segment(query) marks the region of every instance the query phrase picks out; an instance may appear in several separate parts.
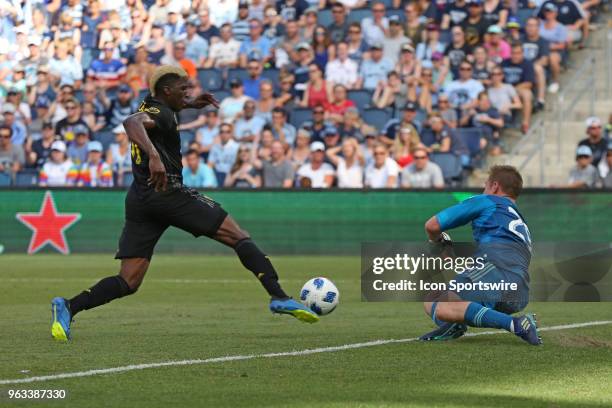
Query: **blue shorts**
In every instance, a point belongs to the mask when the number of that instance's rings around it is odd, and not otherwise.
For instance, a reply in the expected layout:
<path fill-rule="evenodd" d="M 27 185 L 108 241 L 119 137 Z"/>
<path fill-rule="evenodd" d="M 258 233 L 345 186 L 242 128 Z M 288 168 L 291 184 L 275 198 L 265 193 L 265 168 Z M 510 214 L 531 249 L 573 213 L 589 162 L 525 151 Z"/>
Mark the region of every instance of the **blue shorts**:
<path fill-rule="evenodd" d="M 502 282 L 516 284 L 516 290 L 509 289 L 505 290 L 483 290 L 479 288 L 470 288 L 459 291 L 454 291 L 459 297 L 465 300 L 474 302 L 498 311 L 509 314 L 515 313 L 523 309 L 527 306 L 529 297 L 529 288 L 527 283 L 523 277 L 519 274 L 507 271 L 501 270 L 491 263 L 486 263 L 483 268 L 467 270 L 453 279 L 456 285 L 462 284 L 466 285 L 473 284 L 480 282 L 484 284 L 498 284 Z"/>

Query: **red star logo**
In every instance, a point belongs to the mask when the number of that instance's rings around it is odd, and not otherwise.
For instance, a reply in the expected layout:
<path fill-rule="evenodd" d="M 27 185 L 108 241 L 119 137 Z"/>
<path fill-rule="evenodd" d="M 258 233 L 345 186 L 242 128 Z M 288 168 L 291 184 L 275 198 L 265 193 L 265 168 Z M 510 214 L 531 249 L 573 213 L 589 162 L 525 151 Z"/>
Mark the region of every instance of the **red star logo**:
<path fill-rule="evenodd" d="M 46 191 L 44 199 L 39 213 L 17 213 L 16 218 L 33 231 L 33 234 L 28 247 L 28 254 L 34 254 L 47 244 L 51 244 L 54 248 L 63 254 L 69 254 L 70 250 L 65 235 L 65 231 L 82 217 L 80 213 L 58 213 L 56 207 L 53 197 L 50 191 Z"/>

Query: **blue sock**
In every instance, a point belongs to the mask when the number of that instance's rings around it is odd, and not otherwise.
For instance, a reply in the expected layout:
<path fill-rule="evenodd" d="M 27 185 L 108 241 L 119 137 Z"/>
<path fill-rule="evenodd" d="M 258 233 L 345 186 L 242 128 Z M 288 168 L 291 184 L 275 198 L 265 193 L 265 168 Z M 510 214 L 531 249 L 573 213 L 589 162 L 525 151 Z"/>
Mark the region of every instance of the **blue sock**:
<path fill-rule="evenodd" d="M 483 306 L 475 302 L 471 302 L 466 310 L 464 318 L 465 321 L 469 326 L 504 329 L 511 332 L 514 332 L 513 317 L 507 314 L 502 313 Z"/>
<path fill-rule="evenodd" d="M 432 303 L 431 314 L 432 321 L 439 327 L 446 323 L 445 322 L 441 320 L 438 319 L 436 315 L 436 311 L 438 304 L 438 302 L 434 302 Z"/>

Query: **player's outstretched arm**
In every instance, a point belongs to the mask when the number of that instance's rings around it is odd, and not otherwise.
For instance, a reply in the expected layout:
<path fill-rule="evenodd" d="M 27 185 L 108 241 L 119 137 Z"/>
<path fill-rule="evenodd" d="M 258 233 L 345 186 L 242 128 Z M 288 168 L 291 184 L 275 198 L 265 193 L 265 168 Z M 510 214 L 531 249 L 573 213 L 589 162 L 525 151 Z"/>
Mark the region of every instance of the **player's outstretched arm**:
<path fill-rule="evenodd" d="M 149 159 L 149 165 L 150 175 L 149 184 L 154 186 L 156 191 L 162 191 L 166 189 L 167 181 L 166 170 L 160 158 L 159 154 L 146 133 L 146 129 L 155 127 L 155 123 L 145 112 L 138 112 L 129 116 L 124 120 L 123 124 L 126 130 L 129 140 L 137 145 L 140 149 L 146 153 Z"/>
<path fill-rule="evenodd" d="M 192 99 L 188 100 L 184 108 L 188 108 L 201 109 L 208 106 L 212 105 L 214 108 L 218 109 L 220 105 L 219 101 L 215 98 L 213 94 L 205 92 Z"/>

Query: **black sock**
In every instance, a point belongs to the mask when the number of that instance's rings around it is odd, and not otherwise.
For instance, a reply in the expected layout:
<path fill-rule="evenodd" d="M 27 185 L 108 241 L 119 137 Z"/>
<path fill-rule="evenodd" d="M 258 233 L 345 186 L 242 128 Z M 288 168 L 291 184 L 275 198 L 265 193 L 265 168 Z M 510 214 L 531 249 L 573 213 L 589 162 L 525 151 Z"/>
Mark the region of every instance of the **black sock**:
<path fill-rule="evenodd" d="M 107 303 L 115 299 L 134 293 L 136 291 L 130 289 L 126 281 L 120 275 L 115 275 L 102 279 L 88 290 L 82 292 L 76 296 L 69 300 L 70 311 L 73 317 L 79 312 L 83 310 L 87 310 Z"/>
<path fill-rule="evenodd" d="M 273 266 L 270 261 L 266 256 L 255 244 L 249 237 L 240 241 L 233 247 L 245 268 L 249 269 L 260 281 L 266 290 L 272 297 L 281 298 L 286 298 L 288 297 L 278 283 L 278 276 Z"/>

